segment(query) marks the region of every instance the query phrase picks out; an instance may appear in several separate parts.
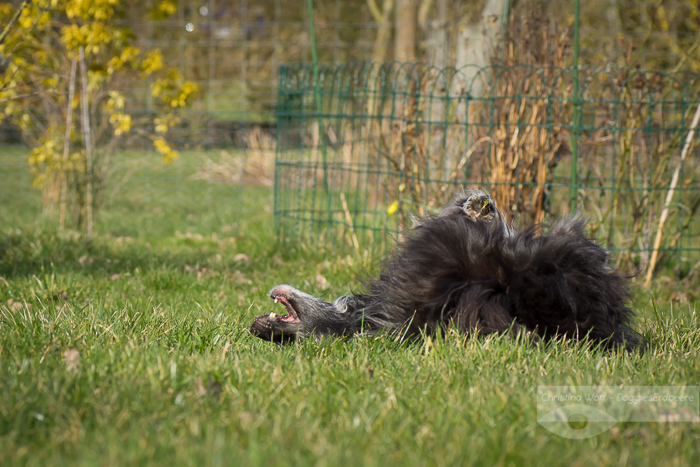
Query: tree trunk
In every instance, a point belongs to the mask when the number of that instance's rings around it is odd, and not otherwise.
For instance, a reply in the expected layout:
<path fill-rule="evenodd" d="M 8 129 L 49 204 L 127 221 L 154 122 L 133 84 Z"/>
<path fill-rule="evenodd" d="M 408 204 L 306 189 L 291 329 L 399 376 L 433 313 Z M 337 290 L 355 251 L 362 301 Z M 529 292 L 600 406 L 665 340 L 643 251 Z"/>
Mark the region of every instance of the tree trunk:
<path fill-rule="evenodd" d="M 498 40 L 503 28 L 503 16 L 507 0 L 487 0 L 482 13 L 479 23 L 473 24 L 464 24 L 460 26 L 457 48 L 456 67 L 460 68 L 470 66 L 464 72 L 467 90 L 472 97 L 482 97 L 484 89 L 483 83 L 477 77 L 481 68 L 488 67 L 497 48 Z"/>
<path fill-rule="evenodd" d="M 396 11 L 395 42 L 394 59 L 400 62 L 412 62 L 416 60 L 415 50 L 418 9 L 419 4 L 418 0 L 397 0 Z"/>
<path fill-rule="evenodd" d="M 447 0 L 438 0 L 438 21 L 436 38 L 437 40 L 437 44 L 435 44 L 435 50 L 434 65 L 440 68 L 445 68 L 447 65 L 448 57 L 448 53 L 447 14 L 448 16 L 447 7 Z"/>

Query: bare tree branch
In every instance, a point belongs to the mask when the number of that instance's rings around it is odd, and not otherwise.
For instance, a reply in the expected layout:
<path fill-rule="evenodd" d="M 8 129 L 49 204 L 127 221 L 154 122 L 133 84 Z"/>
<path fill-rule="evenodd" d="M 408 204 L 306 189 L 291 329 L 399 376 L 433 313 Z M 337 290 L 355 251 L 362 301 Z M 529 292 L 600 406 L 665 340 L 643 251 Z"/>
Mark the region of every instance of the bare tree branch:
<path fill-rule="evenodd" d="M 421 27 L 423 31 L 427 31 L 428 16 L 432 7 L 434 0 L 422 0 L 418 10 L 418 23 Z"/>
<path fill-rule="evenodd" d="M 0 36 L 0 46 L 4 42 L 9 33 L 17 22 L 22 12 L 33 0 L 25 0 L 19 8 L 18 10 L 5 28 Z"/>
<path fill-rule="evenodd" d="M 25 1 L 16 14 L 15 17 L 7 27 L 3 34 L 2 40 L 0 40 L 0 45 L 4 41 L 6 36 L 13 25 L 12 26 L 12 21 L 16 21 L 15 18 L 18 18 L 21 11 L 33 0 L 25 0 Z M 17 48 L 18 48 L 22 41 L 20 40 L 15 45 L 11 51 L 4 57 L 0 63 L 0 68 L 4 67 Z M 26 38 L 33 30 L 38 23 L 42 15 L 38 15 L 33 22 L 30 28 L 23 34 L 22 39 Z M 49 9 L 46 7 L 41 9 L 42 14 Z"/>
<path fill-rule="evenodd" d="M 390 17 L 391 13 L 394 7 L 394 0 L 384 0 L 383 3 L 381 12 L 375 0 L 367 0 L 368 5 L 377 24 L 378 28 L 372 57 L 372 61 L 377 62 L 383 62 L 386 56 L 387 46 L 391 36 Z"/>
<path fill-rule="evenodd" d="M 376 23 L 380 24 L 384 21 L 384 17 L 375 0 L 367 0 L 367 3 L 370 11 Z"/>

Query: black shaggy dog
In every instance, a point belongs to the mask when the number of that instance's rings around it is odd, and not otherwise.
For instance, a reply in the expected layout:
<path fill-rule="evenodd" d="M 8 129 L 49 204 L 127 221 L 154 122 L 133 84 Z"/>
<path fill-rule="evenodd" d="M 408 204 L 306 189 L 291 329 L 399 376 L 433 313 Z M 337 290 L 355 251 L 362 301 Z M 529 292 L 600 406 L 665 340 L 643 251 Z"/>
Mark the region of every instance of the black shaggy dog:
<path fill-rule="evenodd" d="M 415 229 L 410 230 L 383 267 L 379 277 L 365 281 L 366 292 L 343 296 L 329 303 L 287 285 L 279 285 L 270 290 L 270 296 L 285 307 L 288 314 L 280 317 L 274 313 L 256 318 L 249 332 L 265 340 L 284 342 L 311 336 L 333 335 L 338 336 L 386 330 L 412 336 L 452 326 L 469 335 L 510 332 L 522 333 L 535 340 L 562 337 L 575 339 L 585 337 L 608 348 L 619 347 L 633 348 L 640 339 L 629 327 L 633 312 L 626 304 L 630 296 L 626 279 L 608 264 L 608 252 L 584 236 L 585 221 L 575 217 L 555 223 L 546 235 L 533 226 L 516 232 L 509 226 L 491 198 L 481 190 L 470 190 L 453 198 L 438 216 L 421 219 Z"/>

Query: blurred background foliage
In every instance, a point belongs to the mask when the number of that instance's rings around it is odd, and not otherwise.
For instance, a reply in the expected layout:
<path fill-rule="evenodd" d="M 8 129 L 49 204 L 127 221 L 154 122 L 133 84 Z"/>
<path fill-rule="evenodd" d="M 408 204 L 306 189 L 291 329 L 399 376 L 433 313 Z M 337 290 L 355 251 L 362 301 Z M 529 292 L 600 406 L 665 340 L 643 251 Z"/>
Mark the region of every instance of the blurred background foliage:
<path fill-rule="evenodd" d="M 187 174 L 181 168 L 177 177 L 191 177 L 218 184 L 273 186 L 277 143 L 279 67 L 312 60 L 308 13 L 305 2 L 284 0 L 13 0 L 0 2 L 0 24 L 4 25 L 0 45 L 0 144 L 14 143 L 28 147 L 28 162 L 35 186 L 42 191 L 42 213 L 57 216 L 61 224 L 90 229 L 91 214 L 107 200 L 106 186 L 121 186 L 132 174 L 121 171 L 116 159 L 121 150 L 144 150 L 156 153 L 149 160 L 172 162 L 183 149 L 198 160 L 182 167 L 198 167 Z M 569 67 L 573 64 L 574 3 L 568 0 L 314 0 L 313 5 L 319 62 L 330 63 L 401 61 L 439 69 L 469 65 Z M 616 66 L 669 73 L 700 72 L 700 6 L 698 0 L 592 0 L 580 3 L 580 65 L 597 67 Z M 551 145 L 560 167 L 569 167 L 571 137 L 562 132 Z M 508 111 L 503 103 L 504 161 L 508 160 L 510 132 L 525 116 Z M 644 147 L 645 167 L 657 164 L 666 175 L 670 161 L 638 142 Z M 509 183 L 523 174 L 517 170 L 508 178 L 493 180 L 494 171 L 471 183 Z M 561 120 L 536 123 L 549 125 L 572 124 L 572 106 L 561 109 Z M 654 90 L 651 82 L 640 87 L 621 74 L 613 78 L 636 91 Z M 328 141 L 310 132 L 302 145 L 317 149 Z M 510 201 L 513 196 L 498 192 L 521 216 L 526 203 Z M 410 127 L 396 129 L 406 147 L 410 144 Z M 541 221 L 544 212 L 538 203 L 530 218 Z M 456 146 L 463 154 L 471 145 L 469 138 Z M 636 112 L 633 128 L 641 127 L 643 113 Z M 687 173 L 683 183 L 694 183 L 694 173 Z M 453 153 L 446 161 L 462 159 Z M 685 120 L 690 109 L 682 108 Z M 84 51 L 84 68 L 79 56 Z"/>
<path fill-rule="evenodd" d="M 74 0 L 35 0 L 5 43 L 1 53 L 7 55 L 14 46 L 12 40 L 25 39 L 36 15 L 42 10 L 42 19 L 28 35 L 70 50 L 81 40 L 100 43 L 100 55 L 114 54 L 115 47 L 134 47 L 142 52 L 131 59 L 142 62 L 152 50 L 160 50 L 160 57 L 151 56 L 151 67 L 142 68 L 145 73 L 160 65 L 179 74 L 168 74 L 172 83 L 181 79 L 196 83 L 201 92 L 192 99 L 191 117 L 181 124 L 180 144 L 211 145 L 234 140 L 242 126 L 255 122 L 268 125 L 274 122 L 279 65 L 311 61 L 308 18 L 305 5 L 297 0 Z M 493 0 L 318 0 L 313 3 L 319 60 L 323 62 L 374 61 L 417 61 L 440 67 L 459 65 L 459 44 L 466 29 L 483 21 L 484 9 Z M 589 0 L 581 4 L 581 63 L 591 65 L 625 65 L 662 71 L 700 71 L 700 6 L 698 0 Z M 571 36 L 574 19 L 573 1 L 567 0 L 512 0 L 505 3 L 516 18 L 535 11 L 540 20 L 505 29 L 509 34 L 534 36 L 533 32 L 552 33 L 541 29 L 542 21 L 549 19 L 550 26 Z M 131 84 L 124 108 L 129 115 L 154 113 L 159 105 L 152 95 L 154 78 L 143 76 Z M 5 26 L 22 1 L 0 2 L 0 20 Z M 113 56 L 112 64 L 120 68 L 131 66 L 129 51 L 121 59 Z M 57 29 L 54 39 L 44 39 L 50 28 Z M 5 139 L 10 130 L 4 128 Z"/>

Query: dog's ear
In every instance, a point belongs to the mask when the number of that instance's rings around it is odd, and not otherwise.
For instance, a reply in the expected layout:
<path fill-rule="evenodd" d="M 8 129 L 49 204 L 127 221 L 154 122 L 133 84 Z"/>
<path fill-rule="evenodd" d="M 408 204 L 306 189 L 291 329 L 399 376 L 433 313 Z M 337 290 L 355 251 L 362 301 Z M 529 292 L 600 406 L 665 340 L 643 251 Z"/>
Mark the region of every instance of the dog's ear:
<path fill-rule="evenodd" d="M 412 214 L 409 214 L 410 219 L 412 223 L 412 227 L 410 228 L 416 228 L 420 226 L 422 224 L 421 219 L 420 219 L 416 217 Z"/>

